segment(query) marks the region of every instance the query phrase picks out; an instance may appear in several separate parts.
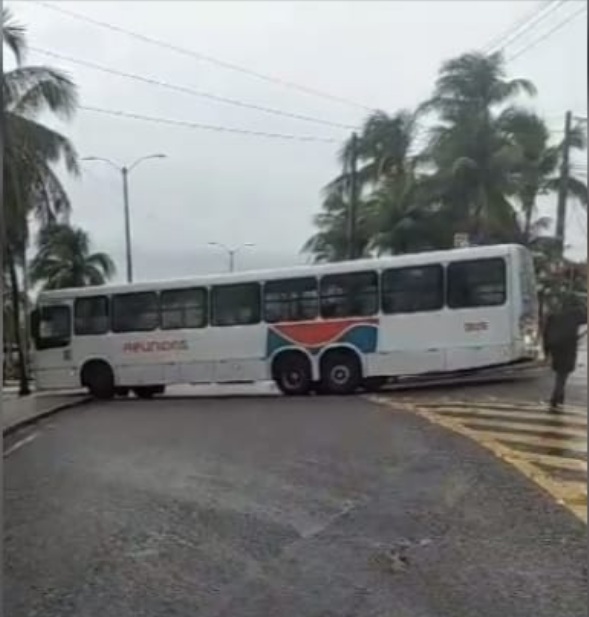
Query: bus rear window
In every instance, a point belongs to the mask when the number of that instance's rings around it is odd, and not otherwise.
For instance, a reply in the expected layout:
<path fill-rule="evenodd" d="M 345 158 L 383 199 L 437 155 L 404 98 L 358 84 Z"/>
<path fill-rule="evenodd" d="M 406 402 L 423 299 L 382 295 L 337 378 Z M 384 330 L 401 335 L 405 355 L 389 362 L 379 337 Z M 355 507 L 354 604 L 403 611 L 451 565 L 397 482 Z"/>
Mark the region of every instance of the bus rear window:
<path fill-rule="evenodd" d="M 491 258 L 478 260 L 457 262 L 451 263 L 448 267 L 448 306 L 453 309 L 492 306 L 498 306 L 504 304 L 506 300 L 506 272 L 505 261 L 501 258 Z"/>
<path fill-rule="evenodd" d="M 157 294 L 154 292 L 140 292 L 114 295 L 112 299 L 112 328 L 113 332 L 123 332 L 146 331 L 154 330 L 158 327 L 159 319 L 159 311 Z"/>
<path fill-rule="evenodd" d="M 76 299 L 74 311 L 74 329 L 76 335 L 99 335 L 107 333 L 109 329 L 109 321 L 108 298 L 105 296 L 94 296 L 96 297 L 80 298 Z"/>

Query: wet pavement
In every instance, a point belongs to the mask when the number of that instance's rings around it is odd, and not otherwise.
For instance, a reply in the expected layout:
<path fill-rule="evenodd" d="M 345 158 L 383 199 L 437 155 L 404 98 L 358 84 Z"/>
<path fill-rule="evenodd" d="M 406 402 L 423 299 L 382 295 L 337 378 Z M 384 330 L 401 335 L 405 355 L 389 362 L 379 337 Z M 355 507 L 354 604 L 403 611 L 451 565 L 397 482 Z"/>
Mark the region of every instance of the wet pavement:
<path fill-rule="evenodd" d="M 4 488 L 5 539 L 4 606 L 6 615 L 56 617 L 255 616 L 332 617 L 582 617 L 587 614 L 586 526 L 527 478 L 476 443 L 399 407 L 373 404 L 360 397 L 313 397 L 294 399 L 270 396 L 220 399 L 179 397 L 144 401 L 129 399 L 65 412 L 5 440 L 5 448 L 19 445 L 5 461 Z"/>
<path fill-rule="evenodd" d="M 567 404 L 559 414 L 548 414 L 548 403 L 553 383 L 553 375 L 549 369 L 540 370 L 535 378 L 465 385 L 452 384 L 445 387 L 435 387 L 413 390 L 390 392 L 376 398 L 391 408 L 409 410 L 433 422 L 476 441 L 513 466 L 544 489 L 582 521 L 587 522 L 587 382 L 586 353 L 580 353 L 577 369 L 570 379 L 567 388 Z"/>

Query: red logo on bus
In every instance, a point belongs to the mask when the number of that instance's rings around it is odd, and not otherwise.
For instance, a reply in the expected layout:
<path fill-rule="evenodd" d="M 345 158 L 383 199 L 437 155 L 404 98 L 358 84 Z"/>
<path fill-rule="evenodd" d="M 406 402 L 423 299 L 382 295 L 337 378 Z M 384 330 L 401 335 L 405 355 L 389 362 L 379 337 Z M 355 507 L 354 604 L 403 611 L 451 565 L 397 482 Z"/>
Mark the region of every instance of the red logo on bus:
<path fill-rule="evenodd" d="M 188 345 L 186 340 L 173 340 L 171 341 L 144 341 L 128 342 L 123 345 L 123 353 L 149 353 L 156 352 L 179 351 L 188 351 Z"/>

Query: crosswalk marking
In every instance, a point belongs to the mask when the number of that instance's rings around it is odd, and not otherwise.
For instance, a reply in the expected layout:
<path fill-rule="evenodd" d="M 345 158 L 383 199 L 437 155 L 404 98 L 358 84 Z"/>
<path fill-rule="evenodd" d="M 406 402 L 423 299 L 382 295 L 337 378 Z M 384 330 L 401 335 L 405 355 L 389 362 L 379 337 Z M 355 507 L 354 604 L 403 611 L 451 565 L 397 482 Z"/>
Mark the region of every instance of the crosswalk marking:
<path fill-rule="evenodd" d="M 515 433 L 527 433 L 542 437 L 550 435 L 555 438 L 561 437 L 566 439 L 570 437 L 577 438 L 583 441 L 585 437 L 586 431 L 582 426 L 573 427 L 552 425 L 547 426 L 543 425 L 538 426 L 517 422 L 499 421 L 483 418 L 464 418 L 469 426 L 473 427 L 504 428 Z"/>
<path fill-rule="evenodd" d="M 475 409 L 505 411 L 528 413 L 529 412 L 541 414 L 545 417 L 549 417 L 547 413 L 548 408 L 546 404 L 541 402 L 537 403 L 524 402 L 498 403 L 491 401 L 486 402 L 452 401 L 446 401 L 442 400 L 438 403 L 434 403 L 423 401 L 421 404 L 426 407 L 432 407 L 439 409 L 450 406 L 460 409 Z M 587 411 L 581 407 L 573 406 L 564 406 L 558 415 L 562 417 L 580 417 L 586 421 L 587 415 Z M 405 399 L 405 403 L 416 404 L 416 400 Z"/>
<path fill-rule="evenodd" d="M 587 444 L 586 440 L 562 440 L 551 437 L 542 437 L 505 433 L 488 430 L 477 431 L 489 438 L 492 438 L 502 442 L 508 442 L 514 444 L 534 445 L 559 450 L 567 450 L 586 454 L 587 450 Z"/>
<path fill-rule="evenodd" d="M 546 454 L 541 454 L 529 452 L 525 456 L 532 462 L 549 467 L 574 471 L 578 471 L 587 473 L 587 462 L 582 460 L 572 459 Z"/>
<path fill-rule="evenodd" d="M 476 441 L 513 466 L 553 496 L 557 501 L 586 523 L 587 519 L 587 412 L 580 407 L 566 406 L 560 414 L 549 414 L 544 403 L 524 402 L 493 399 L 473 401 L 452 400 L 446 397 L 435 399 L 416 396 L 413 400 L 409 397 L 397 398 L 382 396 L 371 396 L 371 400 L 395 409 L 406 409 L 426 418 L 431 422 L 442 426 Z"/>
<path fill-rule="evenodd" d="M 563 418 L 560 416 L 549 416 L 546 414 L 533 414 L 529 413 L 521 414 L 494 410 L 490 411 L 478 409 L 467 410 L 463 409 L 456 409 L 442 408 L 437 410 L 440 413 L 458 419 L 470 420 L 475 419 L 483 419 L 500 422 L 515 423 L 531 426 L 553 428 L 567 427 L 579 429 L 582 433 L 586 432 L 587 425 L 585 420 L 579 417 L 574 417 Z"/>

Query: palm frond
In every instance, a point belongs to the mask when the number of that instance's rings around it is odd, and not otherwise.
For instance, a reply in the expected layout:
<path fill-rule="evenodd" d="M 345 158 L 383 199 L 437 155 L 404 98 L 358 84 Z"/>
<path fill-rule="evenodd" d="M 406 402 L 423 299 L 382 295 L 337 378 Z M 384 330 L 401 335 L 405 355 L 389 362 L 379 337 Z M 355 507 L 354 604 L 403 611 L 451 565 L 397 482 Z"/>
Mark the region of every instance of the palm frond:
<path fill-rule="evenodd" d="M 18 68 L 3 75 L 3 86 L 6 109 L 23 116 L 33 117 L 44 111 L 49 110 L 60 118 L 69 119 L 74 114 L 78 103 L 77 87 L 64 72 L 44 66 L 27 66 Z"/>
<path fill-rule="evenodd" d="M 86 259 L 86 263 L 100 272 L 103 280 L 112 278 L 117 270 L 114 262 L 108 254 L 103 252 L 90 254 Z"/>
<path fill-rule="evenodd" d="M 6 44 L 13 54 L 18 64 L 20 65 L 24 58 L 26 51 L 26 45 L 25 30 L 24 26 L 14 22 L 12 14 L 8 8 L 2 7 L 2 29 L 3 43 Z"/>
<path fill-rule="evenodd" d="M 22 117 L 12 112 L 5 112 L 5 123 L 8 147 L 19 149 L 24 158 L 28 159 L 30 164 L 34 164 L 38 159 L 50 163 L 64 162 L 69 172 L 75 174 L 79 173 L 78 159 L 76 151 L 70 141 L 59 133 L 31 119 Z"/>

